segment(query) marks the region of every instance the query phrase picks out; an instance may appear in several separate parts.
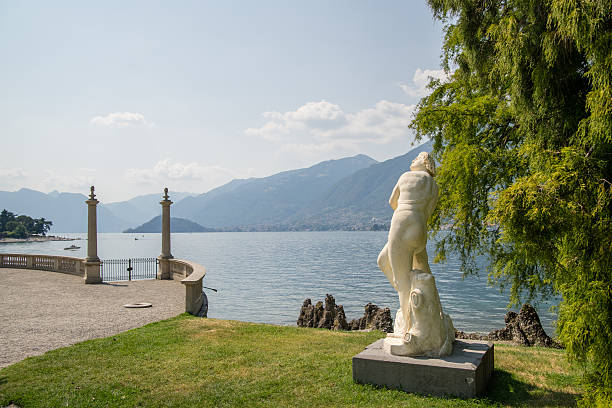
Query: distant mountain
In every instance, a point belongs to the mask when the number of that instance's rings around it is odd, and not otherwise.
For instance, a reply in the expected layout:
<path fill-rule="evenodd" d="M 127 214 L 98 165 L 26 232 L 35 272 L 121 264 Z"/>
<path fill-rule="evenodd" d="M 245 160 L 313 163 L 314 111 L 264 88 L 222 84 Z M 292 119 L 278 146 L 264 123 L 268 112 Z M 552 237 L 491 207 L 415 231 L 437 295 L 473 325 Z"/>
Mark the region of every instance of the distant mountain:
<path fill-rule="evenodd" d="M 170 197 L 175 203 L 171 209 L 172 216 L 181 217 L 172 219 L 172 231 L 249 230 L 261 231 L 276 230 L 380 229 L 389 224 L 392 213 L 387 201 L 397 180 L 402 173 L 409 170 L 410 162 L 422 151 L 432 151 L 432 143 L 428 142 L 403 155 L 380 163 L 365 155 L 361 155 L 322 162 L 308 168 L 286 171 L 267 177 L 235 180 L 201 195 L 193 196 L 189 193 L 170 192 Z M 0 192 L 0 211 L 4 208 L 16 214 L 25 214 L 35 218 L 43 217 L 53 221 L 52 232 L 86 232 L 87 216 L 86 195 L 54 192 L 48 194 L 26 189 L 15 192 Z M 161 232 L 160 207 L 161 194 L 149 194 L 121 202 L 98 205 L 98 232 L 118 232 L 135 225 L 144 224 L 130 231 L 139 232 Z"/>
<path fill-rule="evenodd" d="M 185 198 L 172 209 L 173 213 L 209 226 L 226 230 L 285 230 L 382 229 L 391 222 L 392 210 L 388 204 L 388 199 L 399 176 L 408 170 L 412 161 L 421 151 L 432 151 L 432 142 L 427 142 L 400 156 L 380 163 L 364 155 L 332 161 L 323 162 L 309 168 L 280 173 L 266 178 L 235 180 L 200 196 Z"/>
<path fill-rule="evenodd" d="M 158 193 L 138 196 L 126 201 L 109 203 L 103 205 L 119 218 L 128 222 L 119 230 L 122 230 L 130 226 L 139 225 L 144 223 L 154 217 L 161 214 L 161 206 L 159 203 L 162 199 L 162 193 Z M 169 193 L 170 199 L 174 202 L 178 202 L 187 197 L 198 195 L 194 193 L 176 192 L 170 191 Z"/>
<path fill-rule="evenodd" d="M 170 228 L 171 232 L 179 233 L 182 232 L 215 232 L 215 229 L 207 228 L 189 220 L 182 218 L 171 217 L 170 222 Z M 147 222 L 135 228 L 132 228 L 122 231 L 126 233 L 160 233 L 162 229 L 161 216 L 157 216 Z"/>
<path fill-rule="evenodd" d="M 308 225 L 325 225 L 334 224 L 340 226 L 360 225 L 364 226 L 389 223 L 393 212 L 388 203 L 389 197 L 399 177 L 408 170 L 412 161 L 422 151 L 431 152 L 433 145 L 431 141 L 417 147 L 405 154 L 383 162 L 377 163 L 351 174 L 339 181 L 318 198 L 314 200 L 306 207 L 287 220 L 287 224 L 297 227 Z"/>
<path fill-rule="evenodd" d="M 309 168 L 287 171 L 263 178 L 254 178 L 234 181 L 196 197 L 186 198 L 172 207 L 172 211 L 174 215 L 190 219 L 207 226 L 217 228 L 256 225 L 270 225 L 282 223 L 317 199 L 340 180 L 353 173 L 378 162 L 365 155 L 358 155 L 352 157 L 322 162 Z"/>
<path fill-rule="evenodd" d="M 67 232 L 87 232 L 87 206 L 84 202 L 88 199 L 84 194 L 52 192 L 48 194 L 24 188 L 14 192 L 0 191 L 0 210 L 5 209 L 14 213 L 28 215 L 34 218 L 42 217 L 53 222 L 50 233 Z M 119 218 L 109 210 L 100 204 L 97 209 L 97 226 L 99 232 L 117 232 L 129 225 L 128 221 Z"/>
<path fill-rule="evenodd" d="M 0 191 L 0 210 L 5 209 L 17 214 L 25 214 L 35 218 L 43 217 L 52 221 L 51 233 L 66 232 L 87 232 L 87 206 L 84 202 L 89 198 L 83 194 L 73 193 L 62 193 L 54 191 L 47 194 L 29 189 L 23 188 L 14 192 Z M 99 232 L 119 232 L 131 226 L 141 224 L 161 213 L 161 205 L 162 193 L 139 196 L 127 201 L 107 204 L 97 204 L 97 228 Z M 192 193 L 170 192 L 170 196 L 173 201 L 178 201 L 193 194 Z"/>

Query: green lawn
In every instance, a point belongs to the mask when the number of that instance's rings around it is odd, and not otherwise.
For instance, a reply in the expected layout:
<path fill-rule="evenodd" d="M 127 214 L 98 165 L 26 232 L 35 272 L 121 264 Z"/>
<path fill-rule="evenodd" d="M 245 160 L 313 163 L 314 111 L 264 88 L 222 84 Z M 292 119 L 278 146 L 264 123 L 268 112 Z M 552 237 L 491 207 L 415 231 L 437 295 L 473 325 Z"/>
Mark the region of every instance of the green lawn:
<path fill-rule="evenodd" d="M 88 341 L 31 358 L 0 370 L 0 407 L 15 403 L 19 407 L 146 407 L 170 406 L 174 407 L 273 406 L 323 407 L 498 406 L 573 406 L 578 392 L 578 372 L 567 363 L 563 351 L 539 348 L 523 348 L 496 344 L 494 378 L 484 399 L 468 400 L 426 397 L 352 383 L 351 357 L 385 334 L 378 332 L 337 332 L 198 318 L 180 314 L 180 316 L 107 338 Z"/>

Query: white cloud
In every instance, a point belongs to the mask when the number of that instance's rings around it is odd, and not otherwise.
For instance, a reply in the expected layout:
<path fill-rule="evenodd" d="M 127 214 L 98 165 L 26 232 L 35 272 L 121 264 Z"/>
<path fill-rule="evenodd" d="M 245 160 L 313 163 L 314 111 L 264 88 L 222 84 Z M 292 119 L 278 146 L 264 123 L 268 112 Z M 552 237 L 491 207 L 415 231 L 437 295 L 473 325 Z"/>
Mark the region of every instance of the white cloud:
<path fill-rule="evenodd" d="M 431 92 L 427 87 L 431 78 L 437 79 L 443 81 L 448 80 L 448 75 L 442 70 L 423 70 L 418 67 L 412 79 L 412 84 L 400 84 L 401 89 L 409 96 L 413 98 L 421 98 L 429 94 Z"/>
<path fill-rule="evenodd" d="M 65 191 L 77 191 L 82 192 L 89 191 L 89 187 L 95 183 L 96 177 L 96 170 L 88 168 L 76 168 L 68 174 L 49 169 L 33 169 L 26 171 L 20 168 L 13 169 L 0 169 L 0 190 L 8 190 L 24 188 L 25 187 L 40 191 L 48 191 L 52 190 Z"/>
<path fill-rule="evenodd" d="M 87 191 L 91 185 L 95 185 L 95 170 L 87 168 L 74 169 L 74 175 L 69 175 L 57 173 L 56 171 L 48 169 L 44 170 L 42 177 L 42 186 L 53 186 L 53 189 L 56 189 L 60 191 L 80 191 L 82 190 Z"/>
<path fill-rule="evenodd" d="M 391 102 L 383 100 L 379 102 L 372 108 L 364 109 L 354 113 L 346 113 L 337 105 L 326 101 L 314 102 L 308 102 L 296 110 L 283 113 L 277 112 L 264 112 L 263 117 L 268 120 L 265 124 L 258 128 L 249 128 L 244 131 L 248 135 L 260 137 L 267 140 L 280 142 L 284 144 L 286 149 L 297 146 L 301 146 L 307 150 L 331 150 L 335 147 L 353 147 L 357 145 L 367 143 L 384 144 L 397 139 L 410 136 L 407 126 L 415 106 Z"/>
<path fill-rule="evenodd" d="M 309 102 L 295 110 L 284 113 L 276 112 L 265 112 L 261 115 L 269 121 L 260 128 L 250 128 L 245 131 L 247 135 L 255 135 L 271 141 L 281 141 L 285 136 L 296 132 L 321 131 L 336 129 L 346 124 L 346 116 L 339 106 L 323 100 L 319 102 Z"/>
<path fill-rule="evenodd" d="M 330 103 L 326 101 L 321 101 L 319 102 L 309 102 L 299 108 L 295 111 L 285 113 L 284 118 L 285 120 L 297 122 L 313 128 L 325 129 L 336 128 L 346 123 L 346 118 L 344 113 L 338 105 Z"/>
<path fill-rule="evenodd" d="M 151 168 L 133 168 L 126 170 L 125 177 L 130 183 L 139 184 L 162 185 L 171 184 L 173 189 L 182 188 L 187 188 L 191 191 L 200 191 L 229 181 L 236 176 L 230 171 L 220 166 L 213 165 L 209 166 L 205 166 L 196 162 L 186 163 L 174 162 L 170 159 L 166 158 L 159 161 Z"/>
<path fill-rule="evenodd" d="M 90 120 L 90 123 L 96 125 L 114 127 L 145 126 L 152 126 L 152 123 L 146 122 L 144 115 L 139 113 L 125 112 L 116 112 L 107 114 L 106 116 L 96 116 Z"/>
<path fill-rule="evenodd" d="M 278 167 L 295 168 L 301 166 L 308 166 L 320 161 L 363 153 L 371 155 L 382 160 L 402 154 L 409 150 L 413 135 L 408 128 L 415 106 L 383 100 L 371 107 L 353 112 L 346 112 L 337 104 L 323 100 L 318 102 L 308 102 L 293 111 L 284 112 L 266 112 L 262 114 L 266 121 L 262 126 L 245 129 L 246 135 L 266 140 L 272 143 L 271 152 Z"/>
<path fill-rule="evenodd" d="M 297 143 L 288 143 L 283 145 L 279 150 L 279 152 L 286 153 L 296 153 L 302 155 L 304 154 L 309 155 L 317 155 L 323 153 L 329 153 L 334 151 L 340 149 L 348 147 L 346 143 L 340 144 L 332 142 L 328 142 L 326 143 L 311 144 Z"/>
<path fill-rule="evenodd" d="M 356 141 L 360 140 L 380 144 L 385 144 L 397 139 L 410 137 L 410 133 L 407 127 L 414 111 L 415 105 L 406 105 L 383 100 L 377 103 L 374 108 L 365 109 L 353 114 L 347 114 L 347 125 L 343 128 L 333 132 L 327 132 L 328 138 L 343 138 L 345 134 L 349 135 L 348 139 Z"/>
<path fill-rule="evenodd" d="M 0 168 L 0 180 L 5 181 L 11 181 L 24 179 L 28 176 L 28 172 L 21 168 Z"/>

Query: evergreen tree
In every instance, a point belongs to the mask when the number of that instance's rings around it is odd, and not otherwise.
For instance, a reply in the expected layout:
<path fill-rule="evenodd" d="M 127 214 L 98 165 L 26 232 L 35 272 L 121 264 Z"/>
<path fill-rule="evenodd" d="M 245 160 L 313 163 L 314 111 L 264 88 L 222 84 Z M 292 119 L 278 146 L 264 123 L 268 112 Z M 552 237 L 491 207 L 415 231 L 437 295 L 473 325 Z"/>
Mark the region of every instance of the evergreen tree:
<path fill-rule="evenodd" d="M 440 164 L 437 179 L 442 194 L 434 217 L 434 233 L 448 227 L 437 248 L 437 259 L 443 259 L 450 250 L 459 254 L 464 274 L 476 273 L 476 256 L 487 256 L 491 261 L 488 271 L 492 280 L 510 289 L 512 303 L 557 294 L 563 296 L 558 311 L 557 333 L 571 357 L 585 364 L 586 393 L 581 403 L 608 405 L 611 401 L 610 363 L 612 354 L 612 49 L 612 0 L 428 0 L 434 16 L 446 24 L 442 63 L 449 76 L 448 81 L 431 81 L 432 94 L 421 101 L 411 126 L 419 137 L 434 139 L 434 153 Z"/>

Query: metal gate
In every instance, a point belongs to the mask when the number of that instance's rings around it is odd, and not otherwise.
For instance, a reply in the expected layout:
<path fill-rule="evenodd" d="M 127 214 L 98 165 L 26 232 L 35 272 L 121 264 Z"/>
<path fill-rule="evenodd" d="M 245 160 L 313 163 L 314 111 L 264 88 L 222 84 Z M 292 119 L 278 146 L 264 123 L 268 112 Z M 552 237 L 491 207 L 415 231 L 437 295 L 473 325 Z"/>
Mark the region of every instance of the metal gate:
<path fill-rule="evenodd" d="M 100 271 L 103 282 L 140 280 L 149 279 L 156 279 L 158 266 L 158 260 L 155 258 L 132 258 L 128 259 L 119 259 L 101 260 L 101 269 Z"/>

